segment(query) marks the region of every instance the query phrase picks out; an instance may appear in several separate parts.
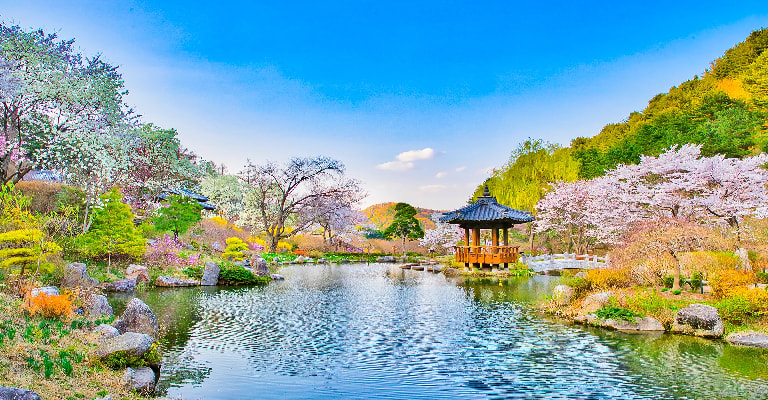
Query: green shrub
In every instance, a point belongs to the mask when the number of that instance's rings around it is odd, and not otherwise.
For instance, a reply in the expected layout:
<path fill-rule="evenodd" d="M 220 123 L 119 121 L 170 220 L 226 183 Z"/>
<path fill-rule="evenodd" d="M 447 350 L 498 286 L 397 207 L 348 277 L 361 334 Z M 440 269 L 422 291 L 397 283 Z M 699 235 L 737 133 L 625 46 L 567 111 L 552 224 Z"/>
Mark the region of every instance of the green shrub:
<path fill-rule="evenodd" d="M 676 295 L 680 295 L 682 292 L 682 290 L 678 290 L 680 289 L 672 291 L 672 294 Z"/>
<path fill-rule="evenodd" d="M 611 305 L 602 307 L 595 312 L 596 316 L 602 319 L 620 319 L 633 322 L 638 315 L 634 312 L 628 309 Z"/>
<path fill-rule="evenodd" d="M 229 285 L 244 285 L 264 283 L 268 282 L 272 279 L 269 276 L 261 277 L 255 275 L 242 266 L 229 263 L 222 263 L 220 272 L 219 281 Z"/>
<path fill-rule="evenodd" d="M 563 284 L 570 286 L 574 291 L 574 297 L 581 297 L 591 290 L 592 286 L 590 281 L 583 277 L 572 277 L 565 280 Z"/>
<path fill-rule="evenodd" d="M 662 278 L 663 287 L 668 288 L 672 288 L 674 284 L 674 277 L 672 276 L 669 276 Z"/>
<path fill-rule="evenodd" d="M 768 283 L 768 272 L 758 272 L 757 274 L 756 272 L 756 277 L 759 283 Z"/>
<path fill-rule="evenodd" d="M 692 274 L 692 276 L 689 282 L 690 285 L 693 290 L 697 290 L 701 289 L 704 276 L 705 275 L 701 272 L 697 271 Z"/>
<path fill-rule="evenodd" d="M 196 266 L 198 267 L 189 267 L 185 268 L 182 272 L 187 276 L 194 279 L 201 279 L 203 275 L 203 271 L 204 272 L 202 267 Z"/>
<path fill-rule="evenodd" d="M 742 324 L 748 321 L 755 311 L 754 307 L 746 297 L 741 295 L 725 298 L 715 303 L 715 307 L 717 308 L 722 319 L 728 322 L 738 325 Z"/>

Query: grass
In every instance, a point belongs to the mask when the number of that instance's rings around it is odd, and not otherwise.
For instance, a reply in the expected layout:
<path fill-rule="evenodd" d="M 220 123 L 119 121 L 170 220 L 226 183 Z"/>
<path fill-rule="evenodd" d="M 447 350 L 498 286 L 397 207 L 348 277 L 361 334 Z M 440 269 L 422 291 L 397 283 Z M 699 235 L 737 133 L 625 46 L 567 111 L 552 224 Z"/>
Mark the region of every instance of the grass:
<path fill-rule="evenodd" d="M 99 334 L 91 329 L 103 320 L 89 321 L 82 318 L 75 318 L 68 320 L 47 319 L 37 316 L 30 316 L 22 310 L 22 299 L 0 291 L 0 364 L 0 385 L 34 390 L 44 399 L 70 399 L 104 397 L 98 393 L 106 392 L 115 398 L 132 399 L 142 399 L 138 395 L 125 390 L 122 385 L 122 370 L 110 370 L 100 363 L 90 360 L 88 355 L 96 346 Z"/>

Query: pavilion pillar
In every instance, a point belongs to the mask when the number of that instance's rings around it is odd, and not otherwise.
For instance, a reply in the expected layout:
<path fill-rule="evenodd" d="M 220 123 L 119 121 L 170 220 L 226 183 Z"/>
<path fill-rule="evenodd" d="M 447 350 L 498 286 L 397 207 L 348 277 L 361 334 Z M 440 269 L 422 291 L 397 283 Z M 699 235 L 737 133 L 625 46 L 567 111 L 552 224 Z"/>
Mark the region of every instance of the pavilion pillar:
<path fill-rule="evenodd" d="M 473 248 L 473 253 L 475 253 L 475 257 L 477 261 L 479 261 L 480 253 L 481 255 L 480 232 L 480 228 L 473 228 L 473 246 L 474 244 L 475 248 Z M 478 268 L 481 268 L 481 262 L 476 262 L 475 261 L 474 266 Z"/>
<path fill-rule="evenodd" d="M 465 250 L 464 254 L 465 266 L 467 269 L 470 266 L 469 261 L 470 245 L 471 247 L 469 228 L 464 228 L 465 234 Z"/>
<path fill-rule="evenodd" d="M 503 231 L 503 245 L 506 247 L 510 246 L 509 245 L 509 239 L 508 232 L 508 228 L 504 228 Z M 508 269 L 508 263 L 505 262 L 504 264 L 504 268 L 507 269 Z"/>
<path fill-rule="evenodd" d="M 499 229 L 497 228 L 493 228 L 492 231 L 492 245 L 495 246 L 499 246 Z"/>

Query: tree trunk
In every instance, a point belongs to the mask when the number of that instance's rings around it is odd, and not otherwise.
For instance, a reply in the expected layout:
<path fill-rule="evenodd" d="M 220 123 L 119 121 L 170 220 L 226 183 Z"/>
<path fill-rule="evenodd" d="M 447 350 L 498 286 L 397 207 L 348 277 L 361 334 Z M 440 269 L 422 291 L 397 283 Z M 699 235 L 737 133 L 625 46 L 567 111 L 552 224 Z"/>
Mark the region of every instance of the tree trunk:
<path fill-rule="evenodd" d="M 403 256 L 407 256 L 406 248 L 405 246 L 406 240 L 406 236 L 403 236 L 402 239 L 402 244 Z"/>
<path fill-rule="evenodd" d="M 670 253 L 673 257 L 675 260 L 676 264 L 674 277 L 672 290 L 680 290 L 681 286 L 681 263 L 674 251 L 670 251 Z"/>
<path fill-rule="evenodd" d="M 111 253 L 108 253 L 108 267 L 107 274 L 110 275 L 111 267 Z"/>
<path fill-rule="evenodd" d="M 277 253 L 277 248 L 279 240 L 279 238 L 278 238 L 272 234 L 269 230 L 266 231 L 267 239 L 266 241 L 269 246 L 269 252 L 275 254 L 273 253 Z"/>

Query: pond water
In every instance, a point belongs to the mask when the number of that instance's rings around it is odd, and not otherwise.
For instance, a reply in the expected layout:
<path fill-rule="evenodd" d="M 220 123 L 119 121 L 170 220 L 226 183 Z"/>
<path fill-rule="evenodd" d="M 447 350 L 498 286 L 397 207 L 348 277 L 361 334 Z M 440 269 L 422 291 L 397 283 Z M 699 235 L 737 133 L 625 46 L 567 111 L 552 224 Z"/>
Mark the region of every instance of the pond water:
<path fill-rule="evenodd" d="M 516 399 L 712 399 L 717 398 L 768 399 L 768 351 L 735 347 L 723 342 L 676 335 L 626 334 L 576 326 L 542 316 L 534 310 L 534 299 L 549 291 L 557 278 L 545 276 L 502 280 L 447 278 L 440 274 L 403 270 L 391 265 L 372 264 L 368 265 L 296 265 L 281 269 L 287 280 L 259 287 L 155 289 L 137 293 L 155 312 L 165 330 L 162 336 L 163 363 L 159 385 L 162 392 L 175 399 Z M 121 312 L 127 299 L 115 297 L 110 300 L 117 312 Z"/>

